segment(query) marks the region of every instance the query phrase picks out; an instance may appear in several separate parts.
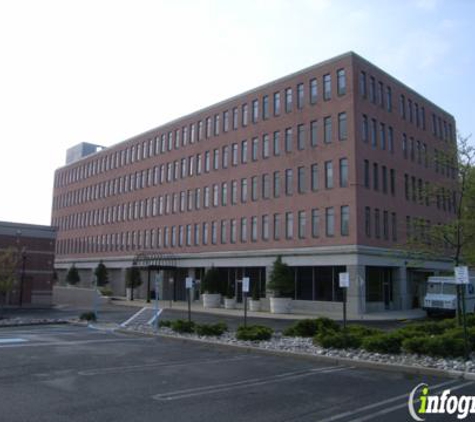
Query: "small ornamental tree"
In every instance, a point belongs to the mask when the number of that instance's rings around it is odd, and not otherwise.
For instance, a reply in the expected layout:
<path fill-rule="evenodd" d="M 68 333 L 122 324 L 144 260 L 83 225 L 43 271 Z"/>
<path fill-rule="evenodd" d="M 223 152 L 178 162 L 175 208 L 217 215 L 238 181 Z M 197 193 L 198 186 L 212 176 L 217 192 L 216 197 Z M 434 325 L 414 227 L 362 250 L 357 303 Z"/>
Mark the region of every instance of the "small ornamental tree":
<path fill-rule="evenodd" d="M 276 260 L 273 265 L 273 267 L 267 287 L 274 292 L 275 297 L 288 297 L 292 298 L 294 293 L 295 286 L 294 285 L 294 278 L 292 272 L 290 268 L 287 264 L 283 263 L 281 256 L 278 256 Z"/>
<path fill-rule="evenodd" d="M 216 294 L 221 293 L 219 272 L 217 268 L 212 267 L 206 271 L 205 275 L 201 283 L 201 293 Z"/>
<path fill-rule="evenodd" d="M 126 269 L 126 287 L 131 289 L 131 300 L 135 299 L 134 298 L 133 293 L 134 295 L 134 289 L 138 287 L 142 284 L 141 273 L 140 275 L 140 270 L 137 266 L 133 266 Z"/>
<path fill-rule="evenodd" d="M 97 266 L 94 272 L 97 282 L 97 286 L 100 287 L 104 286 L 109 283 L 108 276 L 108 271 L 102 260 L 101 260 Z"/>
<path fill-rule="evenodd" d="M 15 249 L 9 248 L 0 252 L 0 284 L 1 306 L 0 318 L 4 317 L 3 316 L 3 307 L 5 303 L 7 294 L 13 290 L 16 280 L 16 274 L 18 262 L 18 255 Z"/>
<path fill-rule="evenodd" d="M 66 278 L 67 283 L 71 285 L 75 285 L 80 282 L 80 278 L 79 273 L 77 269 L 74 264 L 73 264 L 68 271 Z"/>

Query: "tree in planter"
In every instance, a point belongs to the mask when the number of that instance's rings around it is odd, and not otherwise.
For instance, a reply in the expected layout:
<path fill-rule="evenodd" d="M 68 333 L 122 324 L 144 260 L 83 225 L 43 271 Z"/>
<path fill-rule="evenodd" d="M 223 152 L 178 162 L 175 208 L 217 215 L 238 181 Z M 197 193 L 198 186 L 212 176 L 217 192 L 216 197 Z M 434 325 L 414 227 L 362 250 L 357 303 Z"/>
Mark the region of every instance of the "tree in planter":
<path fill-rule="evenodd" d="M 71 285 L 75 285 L 80 282 L 80 278 L 79 273 L 76 267 L 75 268 L 75 264 L 73 264 L 68 271 L 66 278 L 67 283 Z"/>
<path fill-rule="evenodd" d="M 273 264 L 273 267 L 267 287 L 274 292 L 274 297 L 283 297 L 292 298 L 294 294 L 295 285 L 294 284 L 294 278 L 292 272 L 290 268 L 287 264 L 283 263 L 281 256 L 278 256 L 276 260 Z"/>
<path fill-rule="evenodd" d="M 252 292 L 251 295 L 251 299 L 254 301 L 259 301 L 260 299 L 260 291 L 259 286 L 257 282 L 255 282 L 253 286 Z"/>
<path fill-rule="evenodd" d="M 7 294 L 13 290 L 16 280 L 16 273 L 18 262 L 18 256 L 17 251 L 13 248 L 9 248 L 0 252 L 0 295 L 2 296 L 1 300 L 0 319 L 4 318 L 3 317 L 3 308 L 5 304 Z"/>
<path fill-rule="evenodd" d="M 96 277 L 97 282 L 97 286 L 100 287 L 104 286 L 109 283 L 108 276 L 108 272 L 107 268 L 103 262 L 102 260 L 101 260 L 95 269 L 94 274 Z"/>
<path fill-rule="evenodd" d="M 140 270 L 137 266 L 133 266 L 126 269 L 126 287 L 131 289 L 131 300 L 135 299 L 134 298 L 133 293 L 134 293 L 134 289 L 139 287 L 142 283 L 141 274 L 140 275 Z"/>
<path fill-rule="evenodd" d="M 219 272 L 217 268 L 211 267 L 205 274 L 204 278 L 201 282 L 201 293 L 216 294 L 220 294 L 221 290 Z"/>
<path fill-rule="evenodd" d="M 232 283 L 228 283 L 226 294 L 226 298 L 229 299 L 233 299 L 235 297 L 234 286 L 233 287 Z"/>

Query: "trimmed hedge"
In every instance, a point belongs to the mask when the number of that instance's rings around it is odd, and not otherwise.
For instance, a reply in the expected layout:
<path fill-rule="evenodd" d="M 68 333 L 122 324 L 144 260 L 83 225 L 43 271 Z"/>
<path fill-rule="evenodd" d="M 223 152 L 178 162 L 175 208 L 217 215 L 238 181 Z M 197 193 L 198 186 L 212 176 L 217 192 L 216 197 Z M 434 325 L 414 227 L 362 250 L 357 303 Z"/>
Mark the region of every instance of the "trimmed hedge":
<path fill-rule="evenodd" d="M 341 328 L 336 322 L 328 318 L 322 317 L 321 318 L 311 319 L 306 319 L 300 320 L 295 323 L 290 327 L 283 331 L 284 336 L 307 337 L 312 337 L 319 333 L 323 331 L 337 331 Z"/>
<path fill-rule="evenodd" d="M 401 345 L 404 338 L 398 333 L 384 333 L 370 336 L 362 340 L 362 347 L 369 352 L 377 353 L 398 354 L 401 352 Z"/>
<path fill-rule="evenodd" d="M 328 331 L 316 335 L 313 340 L 315 344 L 322 346 L 320 347 L 329 348 L 343 349 L 350 348 L 360 348 L 362 341 L 362 337 L 358 334 L 352 333 L 348 331 Z"/>
<path fill-rule="evenodd" d="M 172 321 L 168 320 L 159 320 L 158 325 L 160 327 L 166 327 L 171 328 L 171 325 Z"/>
<path fill-rule="evenodd" d="M 219 336 L 223 334 L 228 329 L 227 325 L 223 322 L 218 322 L 220 323 L 212 324 L 198 324 L 195 326 L 195 330 L 196 334 L 203 336 Z"/>
<path fill-rule="evenodd" d="M 271 328 L 265 326 L 257 325 L 246 326 L 248 327 L 239 326 L 236 333 L 236 337 L 238 340 L 251 341 L 269 340 L 272 337 L 273 331 Z"/>
<path fill-rule="evenodd" d="M 96 315 L 94 312 L 90 311 L 91 312 L 85 312 L 81 314 L 79 318 L 80 320 L 91 321 L 96 321 Z"/>
<path fill-rule="evenodd" d="M 173 331 L 180 333 L 193 333 L 195 329 L 195 324 L 193 321 L 183 320 L 178 319 L 171 322 L 171 327 Z"/>

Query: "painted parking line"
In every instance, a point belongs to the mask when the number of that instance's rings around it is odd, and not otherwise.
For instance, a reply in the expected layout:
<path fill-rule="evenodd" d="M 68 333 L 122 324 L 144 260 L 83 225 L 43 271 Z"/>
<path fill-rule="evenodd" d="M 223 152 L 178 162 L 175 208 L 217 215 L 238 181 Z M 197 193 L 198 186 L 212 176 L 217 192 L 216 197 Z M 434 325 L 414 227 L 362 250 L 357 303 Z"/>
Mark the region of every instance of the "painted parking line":
<path fill-rule="evenodd" d="M 404 400 L 404 403 L 397 405 L 397 408 L 407 406 L 407 402 L 409 395 L 409 390 L 407 393 L 386 399 L 387 400 L 381 400 L 375 403 L 361 407 L 362 408 L 353 409 L 321 420 L 318 422 L 331 422 L 340 420 L 351 416 L 351 421 L 355 422 L 358 421 L 368 420 L 376 416 L 379 412 L 372 413 L 368 416 L 364 416 L 363 419 L 355 419 L 355 414 L 364 413 L 362 412 L 370 411 L 397 401 Z M 437 390 L 447 386 L 456 385 L 460 380 L 449 380 L 432 386 L 432 390 Z"/>
<path fill-rule="evenodd" d="M 40 347 L 64 346 L 79 345 L 89 344 L 108 343 L 138 342 L 139 341 L 152 341 L 153 339 L 146 338 L 142 339 L 132 338 L 124 338 L 120 339 L 119 338 L 115 339 L 90 340 L 62 341 L 50 341 L 34 343 L 35 342 L 29 343 L 3 344 L 0 344 L 0 348 Z"/>
<path fill-rule="evenodd" d="M 258 378 L 228 383 L 219 384 L 174 391 L 165 393 L 156 394 L 152 398 L 159 401 L 167 401 L 183 399 L 204 395 L 217 393 L 250 387 L 258 386 L 273 383 L 298 379 L 309 376 L 315 375 L 319 373 L 330 373 L 334 371 L 340 371 L 346 369 L 350 369 L 349 367 L 333 366 L 331 367 L 327 367 L 302 371 L 290 372 L 271 376 L 264 378 Z"/>
<path fill-rule="evenodd" d="M 27 342 L 28 340 L 21 338 L 3 338 L 1 339 L 0 340 L 0 344 L 14 344 Z"/>
<path fill-rule="evenodd" d="M 102 368 L 87 370 L 78 372 L 79 375 L 84 376 L 109 375 L 112 374 L 122 374 L 128 372 L 138 372 L 151 369 L 152 368 L 157 368 L 164 367 L 169 368 L 182 366 L 195 365 L 213 364 L 225 362 L 230 363 L 244 360 L 248 361 L 251 359 L 259 359 L 259 356 L 236 356 L 238 357 L 233 357 L 217 359 L 199 360 L 195 359 L 191 360 L 173 361 L 162 361 L 149 364 L 126 366 L 121 366 Z"/>

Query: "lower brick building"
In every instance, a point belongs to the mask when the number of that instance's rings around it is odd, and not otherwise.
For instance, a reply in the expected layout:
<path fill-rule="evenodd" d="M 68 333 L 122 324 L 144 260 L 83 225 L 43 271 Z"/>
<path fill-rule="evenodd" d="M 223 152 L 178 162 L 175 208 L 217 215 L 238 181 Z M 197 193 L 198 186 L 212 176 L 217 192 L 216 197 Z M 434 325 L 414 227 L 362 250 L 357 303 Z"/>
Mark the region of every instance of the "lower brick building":
<path fill-rule="evenodd" d="M 52 288 L 55 276 L 54 268 L 56 233 L 56 229 L 50 226 L 25 224 L 8 222 L 0 222 L 0 252 L 11 248 L 15 252 L 17 260 L 17 280 L 12 290 L 4 298 L 6 306 L 46 306 L 51 305 L 52 295 Z"/>

